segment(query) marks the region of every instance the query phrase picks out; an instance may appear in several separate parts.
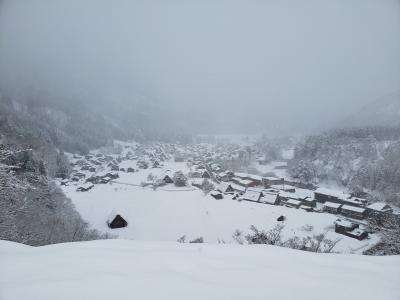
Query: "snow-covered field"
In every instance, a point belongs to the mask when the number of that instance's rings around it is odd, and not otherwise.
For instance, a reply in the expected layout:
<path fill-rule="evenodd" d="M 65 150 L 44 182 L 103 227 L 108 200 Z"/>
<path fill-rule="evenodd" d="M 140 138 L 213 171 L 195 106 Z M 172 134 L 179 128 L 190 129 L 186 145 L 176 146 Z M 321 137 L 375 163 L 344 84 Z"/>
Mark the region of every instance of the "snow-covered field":
<path fill-rule="evenodd" d="M 247 234 L 251 225 L 267 230 L 271 229 L 278 223 L 276 219 L 283 214 L 286 218 L 283 238 L 287 239 L 294 236 L 308 236 L 328 232 L 327 237 L 332 240 L 341 239 L 334 250 L 346 253 L 360 253 L 379 240 L 376 235 L 370 235 L 369 239 L 360 241 L 335 233 L 333 224 L 337 217 L 330 214 L 310 212 L 292 208 L 233 200 L 228 196 L 221 200 L 217 200 L 199 190 L 192 187 L 178 188 L 172 185 L 168 185 L 154 191 L 150 188 L 140 187 L 140 183 L 146 179 L 149 173 L 156 175 L 161 174 L 166 170 L 177 170 L 188 171 L 186 163 L 166 162 L 162 169 L 148 169 L 133 173 L 120 172 L 120 177 L 113 183 L 98 185 L 88 192 L 76 192 L 76 186 L 72 185 L 63 188 L 67 196 L 71 198 L 82 217 L 94 227 L 102 232 L 108 232 L 116 235 L 120 238 L 155 241 L 175 241 L 185 235 L 188 241 L 202 236 L 206 242 L 211 243 L 223 242 L 228 243 L 233 243 L 232 234 L 237 228 Z M 128 221 L 128 227 L 120 229 L 109 229 L 106 223 L 107 218 L 112 211 L 122 215 Z M 120 166 L 129 167 L 135 161 L 123 161 Z M 307 223 L 312 226 L 307 230 L 303 229 Z"/>
<path fill-rule="evenodd" d="M 400 256 L 382 257 L 327 254 L 316 254 L 271 246 L 259 245 L 246 246 L 234 245 L 184 244 L 165 242 L 153 242 L 118 240 L 100 241 L 60 244 L 35 248 L 5 241 L 0 241 L 0 300 L 48 300 L 94 299 L 99 300 L 122 299 L 210 299 L 268 299 L 291 300 L 295 299 L 336 300 L 340 299 L 365 300 L 400 300 Z"/>

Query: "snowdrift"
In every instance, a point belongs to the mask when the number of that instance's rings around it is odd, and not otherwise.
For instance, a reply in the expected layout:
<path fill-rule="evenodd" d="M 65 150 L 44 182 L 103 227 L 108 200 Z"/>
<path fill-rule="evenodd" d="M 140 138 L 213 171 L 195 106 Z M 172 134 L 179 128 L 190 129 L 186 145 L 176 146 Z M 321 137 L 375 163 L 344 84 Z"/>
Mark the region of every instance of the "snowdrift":
<path fill-rule="evenodd" d="M 152 242 L 121 240 L 106 240 L 100 241 L 60 244 L 35 248 L 0 240 L 0 300 L 93 299 L 99 300 L 120 299 L 287 299 L 325 299 L 364 299 L 400 299 L 400 257 L 371 257 L 355 255 L 317 254 L 270 246 L 211 245 L 207 244 L 184 244 L 165 242 Z"/>

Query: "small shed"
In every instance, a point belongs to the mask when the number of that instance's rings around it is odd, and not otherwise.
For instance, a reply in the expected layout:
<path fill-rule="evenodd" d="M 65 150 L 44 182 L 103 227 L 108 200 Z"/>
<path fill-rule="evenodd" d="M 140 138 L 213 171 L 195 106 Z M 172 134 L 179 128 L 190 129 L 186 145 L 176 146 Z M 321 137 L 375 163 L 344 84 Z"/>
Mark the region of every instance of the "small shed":
<path fill-rule="evenodd" d="M 276 221 L 282 222 L 286 220 L 286 217 L 282 215 L 276 219 L 278 220 Z"/>
<path fill-rule="evenodd" d="M 107 220 L 107 224 L 109 228 L 114 229 L 119 228 L 123 228 L 128 226 L 128 222 L 119 214 L 117 214 L 113 212 L 113 214 L 112 212 Z"/>
<path fill-rule="evenodd" d="M 215 191 L 211 191 L 210 194 L 214 199 L 219 200 L 223 199 L 223 194 L 221 192 Z"/>

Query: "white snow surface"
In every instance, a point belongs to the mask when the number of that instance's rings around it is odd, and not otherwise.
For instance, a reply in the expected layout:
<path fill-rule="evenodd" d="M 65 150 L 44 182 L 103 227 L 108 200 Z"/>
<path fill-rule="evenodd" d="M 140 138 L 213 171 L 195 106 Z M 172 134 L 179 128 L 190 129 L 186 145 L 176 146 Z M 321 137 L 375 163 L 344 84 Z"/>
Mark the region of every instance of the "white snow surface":
<path fill-rule="evenodd" d="M 314 300 L 361 299 L 400 300 L 400 256 L 377 257 L 329 254 L 317 254 L 264 245 L 243 246 L 239 245 L 184 244 L 169 242 L 152 242 L 121 240 L 104 240 L 100 241 L 60 244 L 36 248 L 0 240 L 0 300 L 49 300 L 92 299 L 99 300 L 122 299 L 193 299 L 209 300 L 218 299 L 275 299 L 286 300 L 300 299 Z"/>

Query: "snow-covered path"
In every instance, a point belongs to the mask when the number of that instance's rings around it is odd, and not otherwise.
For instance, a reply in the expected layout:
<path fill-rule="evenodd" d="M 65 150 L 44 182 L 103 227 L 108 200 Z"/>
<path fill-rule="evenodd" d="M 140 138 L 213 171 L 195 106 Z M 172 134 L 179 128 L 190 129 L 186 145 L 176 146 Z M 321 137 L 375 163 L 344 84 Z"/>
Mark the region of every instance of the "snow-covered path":
<path fill-rule="evenodd" d="M 400 300 L 400 256 L 374 257 L 351 255 L 317 254 L 270 246 L 256 246 L 193 244 L 183 244 L 167 242 L 153 242 L 118 240 L 107 240 L 53 245 L 35 248 L 0 240 L 0 300 L 47 300 L 94 299 L 99 300 L 122 299 L 193 299 L 231 299 L 272 299 L 287 300 L 299 299 L 316 300 L 360 299 Z"/>

